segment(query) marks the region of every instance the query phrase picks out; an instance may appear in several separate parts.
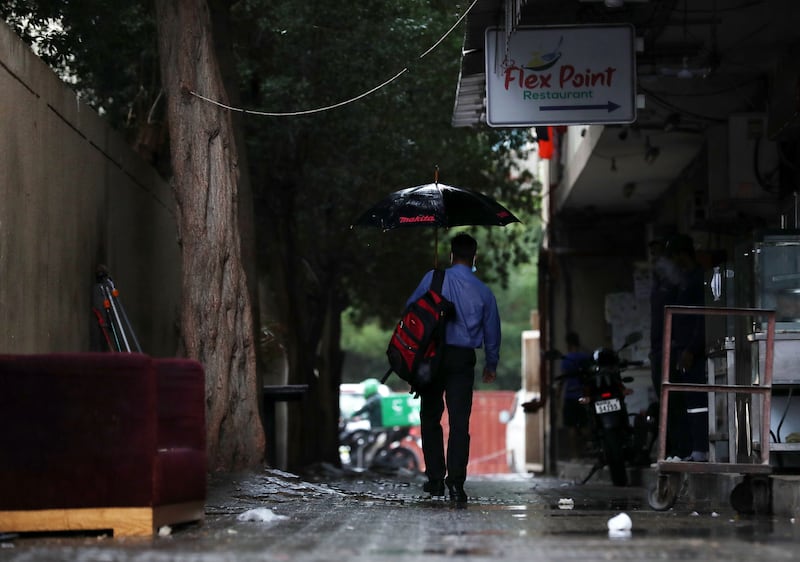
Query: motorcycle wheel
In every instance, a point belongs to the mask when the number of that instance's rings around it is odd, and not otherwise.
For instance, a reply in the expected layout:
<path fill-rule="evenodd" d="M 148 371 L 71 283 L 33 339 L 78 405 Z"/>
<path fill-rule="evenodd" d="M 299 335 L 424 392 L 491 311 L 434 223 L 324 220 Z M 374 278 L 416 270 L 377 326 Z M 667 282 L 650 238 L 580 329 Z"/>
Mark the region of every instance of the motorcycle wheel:
<path fill-rule="evenodd" d="M 348 436 L 346 436 L 342 443 L 354 448 L 363 447 L 371 441 L 371 431 L 364 429 L 359 429 L 354 431 Z"/>
<path fill-rule="evenodd" d="M 606 431 L 603 436 L 603 445 L 605 460 L 609 470 L 612 482 L 616 486 L 626 486 L 628 482 L 624 453 L 624 434 L 620 428 L 614 428 Z"/>
<path fill-rule="evenodd" d="M 369 430 L 359 429 L 351 434 L 341 443 L 349 449 L 349 465 L 354 468 L 365 469 L 365 465 L 369 463 L 368 459 L 364 459 L 364 453 L 367 446 L 372 441 L 372 436 Z"/>
<path fill-rule="evenodd" d="M 397 447 L 388 451 L 388 464 L 395 468 L 403 468 L 412 471 L 417 471 L 419 468 L 419 463 L 415 454 L 410 450 L 404 447 Z"/>

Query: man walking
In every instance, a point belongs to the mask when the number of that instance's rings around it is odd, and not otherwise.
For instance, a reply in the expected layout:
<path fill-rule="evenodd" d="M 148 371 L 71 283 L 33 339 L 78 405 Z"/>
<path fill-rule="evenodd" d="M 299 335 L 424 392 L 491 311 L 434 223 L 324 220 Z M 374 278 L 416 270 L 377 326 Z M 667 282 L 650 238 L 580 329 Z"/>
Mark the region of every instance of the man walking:
<path fill-rule="evenodd" d="M 499 315 L 495 298 L 491 290 L 474 275 L 477 243 L 471 236 L 463 233 L 455 236 L 451 242 L 451 266 L 446 271 L 441 295 L 455 305 L 455 316 L 446 324 L 446 344 L 443 351 L 438 373 L 433 384 L 421 394 L 421 428 L 424 456 L 428 481 L 422 489 L 432 496 L 443 496 L 446 483 L 451 501 L 464 507 L 468 500 L 464 487 L 467 471 L 470 444 L 469 423 L 472 406 L 476 359 L 475 348 L 484 347 L 485 363 L 482 378 L 487 384 L 495 381 L 501 335 Z M 430 288 L 433 272 L 429 270 L 407 302 L 415 301 Z M 448 411 L 449 431 L 447 451 L 445 456 L 441 419 L 446 401 Z"/>

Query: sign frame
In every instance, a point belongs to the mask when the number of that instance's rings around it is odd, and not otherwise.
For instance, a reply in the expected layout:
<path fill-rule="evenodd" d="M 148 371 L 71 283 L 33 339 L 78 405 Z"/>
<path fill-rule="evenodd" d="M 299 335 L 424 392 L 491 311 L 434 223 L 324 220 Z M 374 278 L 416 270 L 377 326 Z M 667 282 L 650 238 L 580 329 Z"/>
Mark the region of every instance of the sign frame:
<path fill-rule="evenodd" d="M 555 125 L 625 124 L 637 121 L 636 89 L 635 30 L 632 24 L 603 25 L 520 26 L 508 38 L 508 50 L 505 54 L 505 29 L 494 26 L 485 30 L 486 122 L 490 127 L 525 127 Z"/>

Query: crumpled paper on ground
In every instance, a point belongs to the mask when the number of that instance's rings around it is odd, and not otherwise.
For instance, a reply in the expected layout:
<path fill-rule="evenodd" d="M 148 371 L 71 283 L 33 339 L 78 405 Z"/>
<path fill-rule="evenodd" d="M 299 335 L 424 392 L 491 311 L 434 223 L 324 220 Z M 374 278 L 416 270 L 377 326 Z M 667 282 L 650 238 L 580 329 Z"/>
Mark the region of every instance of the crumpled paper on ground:
<path fill-rule="evenodd" d="M 627 538 L 631 536 L 632 522 L 631 518 L 625 513 L 621 513 L 609 519 L 607 524 L 608 528 L 609 537 L 614 538 Z"/>
<path fill-rule="evenodd" d="M 287 516 L 276 514 L 267 508 L 256 508 L 243 512 L 236 517 L 238 521 L 266 522 L 270 522 L 288 519 Z"/>

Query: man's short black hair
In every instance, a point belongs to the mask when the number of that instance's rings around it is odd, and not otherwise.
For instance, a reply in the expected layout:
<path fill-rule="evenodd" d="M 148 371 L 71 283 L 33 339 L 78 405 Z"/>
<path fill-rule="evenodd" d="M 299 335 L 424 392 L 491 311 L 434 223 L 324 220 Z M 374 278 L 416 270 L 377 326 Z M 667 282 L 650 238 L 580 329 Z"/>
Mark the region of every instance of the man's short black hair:
<path fill-rule="evenodd" d="M 475 257 L 477 250 L 477 241 L 469 235 L 465 233 L 460 233 L 451 240 L 451 250 L 454 260 L 469 262 Z"/>

